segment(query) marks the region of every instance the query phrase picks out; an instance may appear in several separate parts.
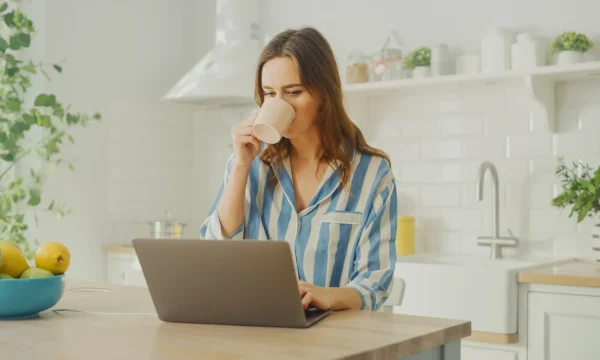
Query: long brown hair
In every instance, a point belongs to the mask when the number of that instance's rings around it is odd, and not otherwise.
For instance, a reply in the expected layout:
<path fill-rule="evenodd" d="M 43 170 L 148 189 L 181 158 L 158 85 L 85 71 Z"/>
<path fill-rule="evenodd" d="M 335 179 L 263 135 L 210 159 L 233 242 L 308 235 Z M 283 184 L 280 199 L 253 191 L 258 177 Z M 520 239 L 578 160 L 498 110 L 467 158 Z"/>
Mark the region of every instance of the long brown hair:
<path fill-rule="evenodd" d="M 300 81 L 309 93 L 315 94 L 321 98 L 322 102 L 316 124 L 322 151 L 320 161 L 336 169 L 341 180 L 343 187 L 347 188 L 350 180 L 351 157 L 354 150 L 364 154 L 379 156 L 385 159 L 391 167 L 391 162 L 386 153 L 368 145 L 362 132 L 350 119 L 344 107 L 342 86 L 336 60 L 329 43 L 320 32 L 310 26 L 299 29 L 288 29 L 276 35 L 263 50 L 258 62 L 255 83 L 255 102 L 262 107 L 264 96 L 261 80 L 263 67 L 266 62 L 276 57 L 289 57 L 296 63 L 299 70 Z M 281 165 L 281 160 L 290 155 L 291 144 L 288 139 L 283 138 L 277 144 L 268 145 L 261 155 L 261 160 L 275 172 L 276 165 Z M 337 167 L 337 161 L 341 162 L 341 166 Z"/>

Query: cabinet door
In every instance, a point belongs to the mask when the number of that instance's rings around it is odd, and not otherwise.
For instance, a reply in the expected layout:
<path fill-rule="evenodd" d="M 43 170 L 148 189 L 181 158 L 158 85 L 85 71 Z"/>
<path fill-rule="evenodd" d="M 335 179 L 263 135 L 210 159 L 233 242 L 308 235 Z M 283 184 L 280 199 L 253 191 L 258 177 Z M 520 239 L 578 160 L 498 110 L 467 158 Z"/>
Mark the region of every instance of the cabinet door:
<path fill-rule="evenodd" d="M 463 345 L 461 348 L 461 360 L 518 360 L 518 354 L 516 351 L 506 350 L 491 349 L 476 347 L 472 347 Z"/>
<path fill-rule="evenodd" d="M 135 255 L 131 254 L 111 253 L 107 253 L 106 276 L 106 283 L 125 285 L 125 276 L 127 271 L 132 268 L 133 265 L 137 258 Z"/>
<path fill-rule="evenodd" d="M 600 359 L 600 297 L 578 295 L 556 294 L 533 292 L 529 294 L 528 305 L 528 360 L 561 360 L 565 359 L 592 360 Z"/>

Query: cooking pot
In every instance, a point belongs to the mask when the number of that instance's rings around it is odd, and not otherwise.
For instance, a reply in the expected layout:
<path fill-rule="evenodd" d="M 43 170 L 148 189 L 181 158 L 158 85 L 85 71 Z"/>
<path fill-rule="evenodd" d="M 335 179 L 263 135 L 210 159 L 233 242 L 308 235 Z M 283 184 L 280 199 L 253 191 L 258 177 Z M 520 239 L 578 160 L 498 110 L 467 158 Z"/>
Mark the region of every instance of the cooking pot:
<path fill-rule="evenodd" d="M 180 222 L 176 220 L 172 219 L 172 215 L 170 212 L 166 212 L 166 219 L 150 221 L 149 223 L 151 226 L 151 237 L 157 239 L 178 239 L 182 238 L 183 230 L 187 224 Z"/>

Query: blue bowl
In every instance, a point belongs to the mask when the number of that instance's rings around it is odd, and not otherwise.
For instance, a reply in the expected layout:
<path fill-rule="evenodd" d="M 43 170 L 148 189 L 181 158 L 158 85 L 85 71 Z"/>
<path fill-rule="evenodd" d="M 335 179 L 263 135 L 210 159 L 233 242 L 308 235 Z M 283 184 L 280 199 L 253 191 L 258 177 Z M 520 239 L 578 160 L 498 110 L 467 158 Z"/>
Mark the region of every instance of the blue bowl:
<path fill-rule="evenodd" d="M 39 313 L 52 307 L 57 304 L 62 297 L 65 288 L 64 279 L 64 274 L 43 278 L 13 279 L 0 279 L 0 319 L 14 319 L 36 317 Z"/>

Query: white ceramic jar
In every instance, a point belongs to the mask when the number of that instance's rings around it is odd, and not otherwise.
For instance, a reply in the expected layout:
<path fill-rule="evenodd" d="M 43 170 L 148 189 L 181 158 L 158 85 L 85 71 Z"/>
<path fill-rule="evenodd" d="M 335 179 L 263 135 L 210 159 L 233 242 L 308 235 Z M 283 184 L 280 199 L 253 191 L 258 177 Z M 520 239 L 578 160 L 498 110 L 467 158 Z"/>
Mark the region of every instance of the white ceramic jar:
<path fill-rule="evenodd" d="M 511 69 L 520 70 L 530 69 L 535 67 L 544 65 L 544 54 L 542 53 L 539 41 L 533 36 L 530 34 L 524 33 L 516 36 L 516 41 L 511 48 Z"/>
<path fill-rule="evenodd" d="M 450 58 L 448 46 L 444 44 L 439 44 L 431 48 L 431 76 L 447 75 L 452 73 L 452 64 Z"/>
<path fill-rule="evenodd" d="M 481 50 L 481 72 L 486 73 L 502 72 L 510 69 L 511 65 L 511 45 L 512 41 L 510 32 L 495 27 L 490 29 L 482 41 Z"/>

